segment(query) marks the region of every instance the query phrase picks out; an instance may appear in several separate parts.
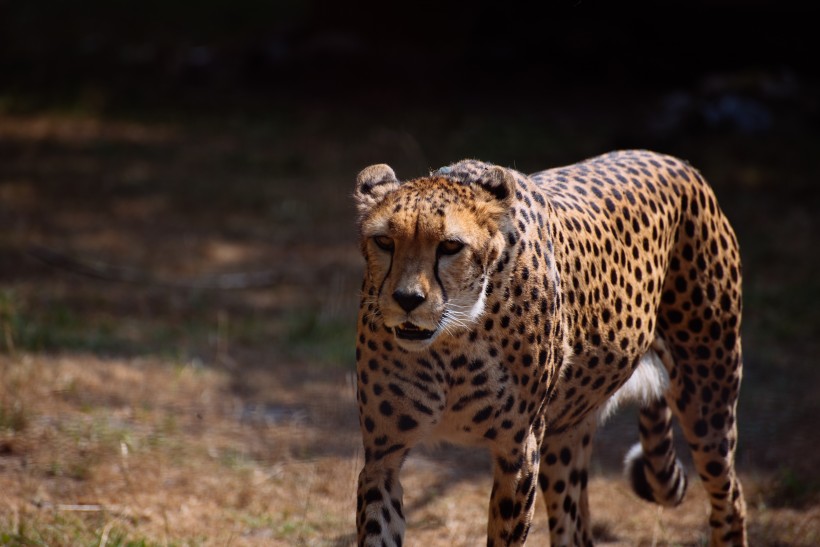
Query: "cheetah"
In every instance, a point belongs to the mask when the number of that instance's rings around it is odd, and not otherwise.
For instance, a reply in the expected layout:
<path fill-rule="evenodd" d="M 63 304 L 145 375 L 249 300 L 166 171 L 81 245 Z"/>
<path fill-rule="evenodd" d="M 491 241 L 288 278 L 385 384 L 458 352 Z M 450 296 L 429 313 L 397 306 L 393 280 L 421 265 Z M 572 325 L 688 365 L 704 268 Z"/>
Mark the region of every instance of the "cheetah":
<path fill-rule="evenodd" d="M 671 417 L 678 419 L 711 504 L 711 545 L 746 545 L 745 504 L 734 464 L 737 436 L 736 407 L 741 378 L 741 268 L 737 238 L 702 175 L 683 160 L 647 151 L 616 151 L 574 165 L 528 174 L 475 160 L 463 160 L 416 179 L 400 182 L 389 165 L 371 165 L 357 176 L 355 190 L 361 251 L 366 263 L 358 321 L 357 358 L 357 399 L 365 458 L 358 482 L 357 526 L 359 546 L 403 545 L 405 528 L 399 470 L 413 445 L 438 440 L 488 448 L 494 465 L 487 531 L 488 546 L 524 545 L 533 516 L 537 487 L 545 500 L 552 546 L 593 544 L 587 492 L 592 437 L 600 419 L 623 399 L 639 400 L 639 441 L 626 457 L 626 471 L 636 494 L 665 507 L 681 503 L 688 482 L 672 441 Z"/>

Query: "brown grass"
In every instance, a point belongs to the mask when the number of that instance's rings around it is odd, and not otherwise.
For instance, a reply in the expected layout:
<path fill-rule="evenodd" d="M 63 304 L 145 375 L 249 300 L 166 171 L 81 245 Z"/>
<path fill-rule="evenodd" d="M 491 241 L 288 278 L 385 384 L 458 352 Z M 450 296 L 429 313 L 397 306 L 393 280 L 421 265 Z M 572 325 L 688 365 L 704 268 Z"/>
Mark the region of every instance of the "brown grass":
<path fill-rule="evenodd" d="M 0 439 L 0 539 L 9 544 L 92 545 L 140 540 L 150 544 L 241 545 L 351 545 L 353 540 L 353 495 L 361 461 L 355 440 L 352 390 L 338 374 L 305 388 L 313 397 L 298 397 L 269 379 L 265 386 L 265 401 L 253 403 L 233 394 L 226 374 L 196 364 L 150 359 L 102 359 L 92 355 L 55 356 L 24 354 L 0 358 L 0 386 L 5 412 L 13 408 L 22 418 L 4 425 Z M 469 546 L 482 543 L 486 519 L 486 503 L 491 482 L 486 463 L 474 457 L 461 467 L 444 451 L 421 450 L 408 461 L 403 473 L 408 516 L 408 540 L 413 544 Z M 595 477 L 590 485 L 594 529 L 602 545 L 704 545 L 708 502 L 696 481 L 680 509 L 661 509 L 639 501 L 619 477 Z M 754 545 L 813 545 L 820 540 L 820 507 L 801 510 L 755 507 L 754 478 L 743 476 L 751 495 L 750 534 Z M 547 544 L 548 534 L 540 507 L 530 540 L 534 545 Z M 347 438 L 323 441 L 333 430 Z"/>

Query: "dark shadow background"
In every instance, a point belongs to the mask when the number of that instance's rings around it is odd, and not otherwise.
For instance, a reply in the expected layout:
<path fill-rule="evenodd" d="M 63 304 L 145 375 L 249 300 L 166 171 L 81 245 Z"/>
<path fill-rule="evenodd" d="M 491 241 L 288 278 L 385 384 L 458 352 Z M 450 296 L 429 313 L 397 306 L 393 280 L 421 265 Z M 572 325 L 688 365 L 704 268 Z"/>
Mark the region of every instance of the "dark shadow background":
<path fill-rule="evenodd" d="M 816 63 L 811 54 L 818 42 L 813 10 L 772 10 L 763 2 L 704 2 L 709 9 L 688 2 L 686 11 L 673 3 L 666 12 L 622 4 L 613 9 L 594 2 L 556 2 L 541 8 L 486 2 L 386 6 L 381 2 L 278 1 L 145 1 L 137 8 L 126 3 L 89 0 L 71 5 L 57 0 L 39 0 L 25 3 L 1 2 L 0 58 L 4 91 L 28 96 L 28 107 L 82 100 L 94 102 L 97 108 L 111 110 L 186 104 L 193 107 L 260 107 L 278 100 L 317 101 L 330 105 L 360 105 L 396 109 L 412 103 L 437 108 L 468 105 L 474 109 L 524 104 L 539 111 L 557 109 L 556 99 L 609 99 L 614 103 L 656 97 L 675 89 L 690 90 L 706 78 L 746 71 L 796 79 L 798 86 L 816 82 Z"/>
<path fill-rule="evenodd" d="M 542 10 L 494 2 L 445 5 L 243 0 L 82 2 L 0 0 L 0 118 L 6 127 L 43 116 L 90 118 L 159 128 L 155 137 L 92 127 L 84 133 L 71 124 L 32 136 L 10 130 L 0 134 L 0 189 L 35 197 L 0 202 L 0 285 L 19 299 L 18 345 L 34 351 L 88 350 L 101 353 L 186 352 L 219 364 L 203 325 L 221 313 L 236 319 L 231 362 L 258 369 L 279 358 L 304 363 L 304 376 L 342 375 L 352 367 L 352 330 L 360 272 L 349 195 L 356 171 L 371 163 L 388 161 L 406 179 L 467 155 L 533 172 L 621 147 L 649 148 L 687 158 L 709 178 L 741 241 L 745 264 L 745 383 L 740 405 L 740 468 L 773 477 L 766 503 L 798 506 L 817 501 L 820 441 L 817 432 L 820 332 L 817 238 L 820 234 L 820 73 L 815 52 L 820 45 L 815 12 L 774 10 L 763 2 L 672 3 L 664 9 L 590 2 L 560 2 Z M 268 291 L 227 292 L 173 289 L 150 282 L 129 286 L 93 281 L 47 267 L 26 253 L 34 244 L 175 280 L 231 271 L 270 271 L 277 281 Z M 600 433 L 598 466 L 612 471 L 635 436 L 632 415 Z M 233 244 L 242 252 L 221 262 L 209 250 L 214 241 Z M 272 370 L 298 390 L 302 372 Z M 237 373 L 237 394 L 263 397 Z M 346 431 L 355 442 L 355 419 L 351 408 Z M 350 450 L 346 441 L 315 450 Z"/>

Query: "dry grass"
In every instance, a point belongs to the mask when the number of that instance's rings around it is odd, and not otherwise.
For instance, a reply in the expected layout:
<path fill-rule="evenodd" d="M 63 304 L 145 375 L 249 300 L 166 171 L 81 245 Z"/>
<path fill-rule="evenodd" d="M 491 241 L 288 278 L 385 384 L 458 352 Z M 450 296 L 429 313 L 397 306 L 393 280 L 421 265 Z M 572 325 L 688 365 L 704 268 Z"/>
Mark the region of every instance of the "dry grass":
<path fill-rule="evenodd" d="M 0 526 L 10 543 L 31 541 L 62 545 L 89 544 L 100 540 L 106 531 L 159 543 L 249 544 L 323 537 L 342 527 L 344 516 L 325 508 L 346 506 L 356 462 L 335 458 L 312 458 L 309 451 L 320 431 L 303 425 L 305 418 L 285 404 L 267 407 L 267 416 L 255 412 L 249 402 L 232 395 L 227 376 L 191 363 L 166 362 L 150 359 L 101 359 L 87 355 L 60 357 L 23 355 L 2 358 L 2 398 L 4 405 L 21 417 L 2 429 L 0 440 L 0 489 L 3 493 Z M 273 387 L 267 391 L 271 401 L 286 401 L 290 398 Z M 342 467 L 348 471 L 347 484 L 339 475 Z M 331 489 L 325 483 L 345 487 Z"/>
<path fill-rule="evenodd" d="M 361 461 L 356 444 L 353 392 L 337 372 L 320 382 L 308 383 L 298 395 L 271 379 L 256 378 L 265 400 L 248 400 L 234 394 L 228 374 L 201 365 L 154 359 L 105 359 L 90 355 L 55 356 L 24 354 L 0 357 L 0 394 L 4 417 L 0 439 L 0 544 L 88 545 L 116 544 L 243 545 L 351 545 L 353 541 L 353 495 Z M 481 544 L 486 521 L 486 502 L 491 483 L 485 460 L 447 456 L 447 450 L 421 450 L 407 462 L 404 474 L 409 540 L 414 544 L 465 546 Z M 595 477 L 590 488 L 595 531 L 602 545 L 704 545 L 708 502 L 696 482 L 682 507 L 665 511 L 638 501 L 621 478 Z M 752 505 L 750 531 L 754 545 L 813 545 L 820 540 L 820 509 L 770 509 Z M 543 516 L 539 511 L 531 538 L 532 545 L 546 544 L 548 535 Z M 755 483 L 744 477 L 751 493 Z"/>

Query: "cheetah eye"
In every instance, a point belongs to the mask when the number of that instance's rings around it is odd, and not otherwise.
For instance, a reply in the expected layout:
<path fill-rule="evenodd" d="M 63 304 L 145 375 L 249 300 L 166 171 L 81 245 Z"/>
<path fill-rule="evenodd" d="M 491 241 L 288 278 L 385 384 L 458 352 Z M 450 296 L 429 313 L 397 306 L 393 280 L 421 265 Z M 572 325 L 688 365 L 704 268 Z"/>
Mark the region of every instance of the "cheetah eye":
<path fill-rule="evenodd" d="M 438 244 L 437 253 L 440 255 L 452 255 L 456 254 L 463 249 L 465 245 L 461 241 L 455 240 L 445 240 Z"/>
<path fill-rule="evenodd" d="M 391 237 L 383 236 L 376 236 L 372 239 L 378 247 L 383 250 L 388 252 L 392 252 L 394 248 L 394 242 Z"/>

